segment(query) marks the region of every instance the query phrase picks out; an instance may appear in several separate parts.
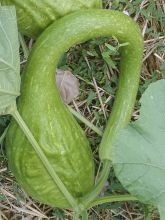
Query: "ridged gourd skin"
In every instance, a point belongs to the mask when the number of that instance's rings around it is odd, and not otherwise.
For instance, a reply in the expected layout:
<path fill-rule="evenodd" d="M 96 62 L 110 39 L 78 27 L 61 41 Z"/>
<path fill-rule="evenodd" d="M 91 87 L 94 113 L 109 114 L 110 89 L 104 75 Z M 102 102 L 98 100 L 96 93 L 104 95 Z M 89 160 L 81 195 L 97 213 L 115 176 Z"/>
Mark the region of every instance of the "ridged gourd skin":
<path fill-rule="evenodd" d="M 25 35 L 34 38 L 38 37 L 40 33 L 54 21 L 68 14 L 81 9 L 100 8 L 102 7 L 102 0 L 0 0 L 1 5 L 14 5 L 16 8 L 18 23 L 19 31 Z"/>
<path fill-rule="evenodd" d="M 117 123 L 128 118 L 126 113 L 128 110 L 130 116 L 134 103 L 138 86 L 141 63 L 143 43 L 140 31 L 138 27 L 132 19 L 120 12 L 110 10 L 97 9 L 93 10 L 84 10 L 70 14 L 62 18 L 55 22 L 46 29 L 37 40 L 33 48 L 26 67 L 22 83 L 21 94 L 18 105 L 18 110 L 39 144 L 48 158 L 50 162 L 69 191 L 77 198 L 83 195 L 92 188 L 94 179 L 94 168 L 92 154 L 87 140 L 82 130 L 66 108 L 61 100 L 54 82 L 54 73 L 61 56 L 72 46 L 78 43 L 97 37 L 106 37 L 113 36 L 117 37 L 120 43 L 128 42 L 128 45 L 121 48 L 121 53 L 120 76 L 118 92 L 114 105 Z M 6 145 L 8 158 L 10 167 L 19 182 L 27 192 L 31 196 L 41 202 L 57 207 L 69 207 L 68 203 L 51 179 L 33 149 L 16 123 L 13 120 L 8 132 Z M 103 153 L 103 160 L 110 156 Z M 123 106 L 124 108 L 117 108 Z M 109 153 L 107 148 L 107 154 Z"/>

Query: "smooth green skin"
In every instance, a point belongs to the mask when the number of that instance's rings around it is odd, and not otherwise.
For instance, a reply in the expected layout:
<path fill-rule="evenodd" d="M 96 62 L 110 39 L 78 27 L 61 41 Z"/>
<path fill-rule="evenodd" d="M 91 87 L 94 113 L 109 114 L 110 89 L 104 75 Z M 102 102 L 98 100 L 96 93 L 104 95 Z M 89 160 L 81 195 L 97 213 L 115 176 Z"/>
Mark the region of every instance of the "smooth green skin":
<path fill-rule="evenodd" d="M 68 14 L 81 9 L 100 8 L 102 7 L 102 0 L 0 0 L 1 5 L 14 5 L 16 8 L 18 22 L 18 26 L 21 33 L 30 37 L 34 38 L 38 37 L 40 33 L 54 21 Z"/>
<path fill-rule="evenodd" d="M 93 167 L 93 162 L 89 146 L 82 131 L 62 102 L 54 82 L 54 72 L 61 57 L 66 50 L 75 44 L 97 37 L 106 37 L 113 36 L 117 37 L 120 43 L 129 42 L 129 45 L 122 47 L 121 54 L 121 68 L 119 88 L 116 97 L 111 118 L 104 135 L 100 151 L 101 159 L 109 159 L 111 152 L 108 143 L 118 129 L 130 119 L 138 87 L 142 55 L 143 43 L 140 31 L 138 27 L 132 19 L 120 12 L 98 9 L 93 10 L 83 10 L 66 16 L 54 23 L 45 30 L 38 39 L 31 53 L 24 75 L 18 109 L 24 120 L 30 129 L 52 165 L 68 189 L 74 196 L 78 197 L 84 194 L 92 188 L 94 176 Z M 56 187 L 49 176 L 22 132 L 16 123 L 12 122 L 8 135 L 7 142 L 7 150 L 10 166 L 17 179 L 28 193 L 34 198 L 42 202 L 58 207 L 68 207 L 68 204 L 63 196 Z M 112 126 L 115 131 L 110 131 Z"/>

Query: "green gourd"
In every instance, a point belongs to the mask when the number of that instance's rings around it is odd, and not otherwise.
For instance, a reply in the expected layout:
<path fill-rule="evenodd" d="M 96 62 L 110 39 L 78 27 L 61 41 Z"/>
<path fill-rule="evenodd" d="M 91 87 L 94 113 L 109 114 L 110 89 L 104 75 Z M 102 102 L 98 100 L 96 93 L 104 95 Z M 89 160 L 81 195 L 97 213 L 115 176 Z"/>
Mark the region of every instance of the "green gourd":
<path fill-rule="evenodd" d="M 39 36 L 40 33 L 54 21 L 70 13 L 81 9 L 100 8 L 101 8 L 102 4 L 102 0 L 0 0 L 1 5 L 14 5 L 16 8 L 18 23 L 19 31 L 25 35 L 35 38 Z"/>
<path fill-rule="evenodd" d="M 121 57 L 119 87 L 117 93 L 110 120 L 108 122 L 106 130 L 101 144 L 100 153 L 101 160 L 106 161 L 111 158 L 111 142 L 118 130 L 126 124 L 130 119 L 137 92 L 142 61 L 143 42 L 139 28 L 132 19 L 120 12 L 109 10 L 95 9 L 93 10 L 81 10 L 66 16 L 55 22 L 46 29 L 37 40 L 33 48 L 26 66 L 22 82 L 21 95 L 18 104 L 18 110 L 47 157 L 53 168 L 57 173 L 70 193 L 78 200 L 93 189 L 94 177 L 94 168 L 92 154 L 87 140 L 83 132 L 77 123 L 71 115 L 61 100 L 56 86 L 54 80 L 54 73 L 61 56 L 72 46 L 78 43 L 86 41 L 92 38 L 115 36 L 121 44 L 127 42 L 127 46 L 121 47 Z M 27 192 L 31 196 L 41 202 L 57 207 L 71 208 L 64 196 L 55 185 L 31 146 L 16 122 L 12 121 L 7 137 L 7 153 L 10 167 L 15 175 L 18 181 Z"/>

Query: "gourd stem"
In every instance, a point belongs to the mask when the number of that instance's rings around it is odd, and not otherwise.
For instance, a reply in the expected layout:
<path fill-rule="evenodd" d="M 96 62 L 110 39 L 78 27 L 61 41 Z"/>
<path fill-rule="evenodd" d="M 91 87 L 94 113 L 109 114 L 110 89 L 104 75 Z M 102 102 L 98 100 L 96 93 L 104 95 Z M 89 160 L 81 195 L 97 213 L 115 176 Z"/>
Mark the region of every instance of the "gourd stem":
<path fill-rule="evenodd" d="M 130 195 L 117 195 L 115 196 L 108 196 L 100 198 L 97 198 L 90 203 L 88 207 L 89 208 L 102 204 L 107 203 L 115 202 L 130 201 L 135 201 L 139 200 L 135 197 Z"/>
<path fill-rule="evenodd" d="M 87 126 L 90 128 L 99 135 L 102 136 L 103 134 L 103 132 L 97 127 L 92 123 L 89 121 L 79 113 L 69 106 L 67 106 L 69 110 L 73 115 Z"/>
<path fill-rule="evenodd" d="M 92 191 L 91 191 L 83 197 L 82 197 L 81 201 L 86 208 L 90 206 L 90 204 L 100 193 L 103 188 L 108 177 L 110 171 L 111 163 L 109 160 L 105 160 L 103 163 L 103 168 L 101 172 L 100 177 L 97 182 L 95 186 L 93 187 Z"/>
<path fill-rule="evenodd" d="M 22 118 L 17 109 L 14 109 L 16 110 L 11 113 L 14 118 L 17 122 L 27 138 L 31 144 L 34 149 L 36 153 L 47 170 L 49 174 L 52 178 L 55 183 L 58 187 L 61 192 L 62 193 L 63 193 L 68 202 L 73 208 L 73 209 L 77 211 L 79 209 L 78 206 L 77 202 L 73 196 L 72 196 L 63 183 L 49 162 L 43 151 L 35 139 L 33 135 L 27 126 L 25 122 Z"/>
<path fill-rule="evenodd" d="M 82 218 L 82 220 L 88 220 L 88 214 L 86 209 L 85 212 L 84 210 L 81 214 Z"/>
<path fill-rule="evenodd" d="M 79 212 L 74 212 L 73 216 L 73 220 L 80 220 L 80 219 L 79 216 L 80 218 Z"/>
<path fill-rule="evenodd" d="M 145 215 L 144 220 L 150 220 L 151 218 L 152 213 L 153 209 L 153 206 L 151 205 L 145 205 Z"/>

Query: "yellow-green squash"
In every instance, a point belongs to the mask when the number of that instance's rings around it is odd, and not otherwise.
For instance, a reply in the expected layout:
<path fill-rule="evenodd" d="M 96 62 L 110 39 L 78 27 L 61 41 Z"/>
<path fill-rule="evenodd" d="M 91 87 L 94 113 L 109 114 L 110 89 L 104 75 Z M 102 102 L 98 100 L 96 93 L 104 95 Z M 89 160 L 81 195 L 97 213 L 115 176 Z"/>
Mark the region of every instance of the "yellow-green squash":
<path fill-rule="evenodd" d="M 109 160 L 111 152 L 111 141 L 119 128 L 129 121 L 135 101 L 140 76 L 140 72 L 142 60 L 143 42 L 139 28 L 132 19 L 120 12 L 98 9 L 84 10 L 73 13 L 62 18 L 55 22 L 46 29 L 37 40 L 29 58 L 24 74 L 21 91 L 21 95 L 18 105 L 18 109 L 25 122 L 31 130 L 35 138 L 44 152 L 55 171 L 56 171 L 68 190 L 74 197 L 78 199 L 83 196 L 92 189 L 94 180 L 94 168 L 92 154 L 87 140 L 82 130 L 66 108 L 61 100 L 56 86 L 54 82 L 55 78 L 54 73 L 58 63 L 64 52 L 73 45 L 91 39 L 89 38 L 114 36 L 118 39 L 120 43 L 128 43 L 121 50 L 121 56 L 119 88 L 116 97 L 111 117 L 104 135 L 100 151 L 100 156 L 102 160 Z M 17 179 L 31 196 L 39 201 L 53 206 L 66 208 L 70 207 L 65 197 L 54 183 L 21 130 L 17 124 L 13 121 L 8 131 L 6 148 L 10 166 Z M 110 130 L 112 126 L 114 130 Z"/>

